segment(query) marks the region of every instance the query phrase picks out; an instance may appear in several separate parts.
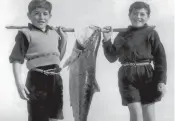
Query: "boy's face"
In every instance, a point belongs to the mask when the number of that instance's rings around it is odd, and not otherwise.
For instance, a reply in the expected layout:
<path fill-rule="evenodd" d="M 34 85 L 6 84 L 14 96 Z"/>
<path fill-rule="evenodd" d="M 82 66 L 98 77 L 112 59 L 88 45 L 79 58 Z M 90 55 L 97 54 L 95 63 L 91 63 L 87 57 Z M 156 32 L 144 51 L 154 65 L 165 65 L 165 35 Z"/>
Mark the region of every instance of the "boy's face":
<path fill-rule="evenodd" d="M 140 27 L 144 26 L 145 22 L 146 24 L 149 18 L 148 11 L 146 9 L 142 8 L 143 9 L 133 9 L 131 13 L 130 12 L 129 16 L 132 26 L 136 27 Z"/>
<path fill-rule="evenodd" d="M 33 25 L 42 30 L 45 30 L 45 28 L 49 21 L 51 17 L 51 15 L 48 10 L 47 10 L 44 8 L 38 8 L 34 9 L 31 13 L 28 13 L 28 16 L 31 21 Z"/>

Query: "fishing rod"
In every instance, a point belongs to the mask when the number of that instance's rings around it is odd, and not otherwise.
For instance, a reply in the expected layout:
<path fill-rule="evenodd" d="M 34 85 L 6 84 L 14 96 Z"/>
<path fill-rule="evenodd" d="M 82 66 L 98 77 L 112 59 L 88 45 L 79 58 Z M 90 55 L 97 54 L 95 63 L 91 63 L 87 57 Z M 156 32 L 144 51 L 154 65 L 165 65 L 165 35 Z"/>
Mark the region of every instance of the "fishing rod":
<path fill-rule="evenodd" d="M 4 28 L 9 29 L 21 29 L 28 28 L 28 26 L 7 26 Z M 127 28 L 113 28 L 113 32 L 123 32 L 127 30 Z M 73 28 L 66 28 L 64 27 L 62 28 L 63 32 L 75 32 L 75 29 Z M 109 29 L 110 30 L 104 29 L 102 29 L 99 31 L 104 32 L 108 32 L 111 30 Z M 57 27 L 52 27 L 57 30 L 59 28 Z"/>

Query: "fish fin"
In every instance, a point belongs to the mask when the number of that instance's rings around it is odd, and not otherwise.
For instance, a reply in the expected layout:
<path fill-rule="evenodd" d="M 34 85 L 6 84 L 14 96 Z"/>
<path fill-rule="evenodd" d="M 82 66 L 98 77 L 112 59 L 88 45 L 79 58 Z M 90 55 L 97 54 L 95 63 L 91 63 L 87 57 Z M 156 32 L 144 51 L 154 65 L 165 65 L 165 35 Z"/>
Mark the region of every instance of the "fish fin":
<path fill-rule="evenodd" d="M 77 57 L 73 56 L 70 56 L 66 61 L 63 66 L 63 68 L 64 68 L 71 65 L 75 60 Z"/>
<path fill-rule="evenodd" d="M 93 88 L 95 93 L 96 92 L 100 92 L 100 88 L 98 84 L 96 79 L 94 79 Z"/>
<path fill-rule="evenodd" d="M 71 61 L 71 55 L 65 62 L 63 66 L 63 68 L 64 68 L 70 65 Z"/>
<path fill-rule="evenodd" d="M 82 52 L 82 51 L 74 48 L 72 53 L 70 57 L 66 60 L 63 66 L 64 69 L 66 66 L 70 66 L 75 60 L 79 58 L 79 57 Z"/>

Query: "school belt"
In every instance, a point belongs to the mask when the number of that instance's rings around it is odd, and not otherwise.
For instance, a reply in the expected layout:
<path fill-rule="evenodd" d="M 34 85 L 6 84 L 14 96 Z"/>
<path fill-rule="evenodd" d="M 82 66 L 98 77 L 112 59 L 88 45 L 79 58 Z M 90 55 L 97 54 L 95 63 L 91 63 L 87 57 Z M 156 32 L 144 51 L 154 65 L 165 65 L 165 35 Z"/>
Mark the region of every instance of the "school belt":
<path fill-rule="evenodd" d="M 61 72 L 56 72 L 56 68 L 52 69 L 49 69 L 45 70 L 37 68 L 34 68 L 30 70 L 35 71 L 42 73 L 46 75 L 59 75 L 60 73 Z"/>
<path fill-rule="evenodd" d="M 149 65 L 151 63 L 149 62 L 138 62 L 134 63 L 125 63 L 121 65 L 123 66 L 138 66 Z"/>

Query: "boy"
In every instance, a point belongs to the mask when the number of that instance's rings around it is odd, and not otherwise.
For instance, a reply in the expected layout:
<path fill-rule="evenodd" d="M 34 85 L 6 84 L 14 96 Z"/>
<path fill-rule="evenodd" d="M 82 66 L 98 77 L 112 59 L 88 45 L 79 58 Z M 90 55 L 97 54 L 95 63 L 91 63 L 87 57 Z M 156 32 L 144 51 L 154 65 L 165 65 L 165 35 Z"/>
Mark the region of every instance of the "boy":
<path fill-rule="evenodd" d="M 128 106 L 130 114 L 130 121 L 155 121 L 155 117 L 154 108 L 155 102 L 159 101 L 164 94 L 165 90 L 166 78 L 166 72 L 167 68 L 166 57 L 165 53 L 164 48 L 159 38 L 158 33 L 154 29 L 154 28 L 147 25 L 147 21 L 150 16 L 150 8 L 148 4 L 143 2 L 135 2 L 130 6 L 129 13 L 129 17 L 132 25 L 128 27 L 127 32 L 120 32 L 115 39 L 113 45 L 111 42 L 112 28 L 110 27 L 103 28 L 110 31 L 103 34 L 104 38 L 103 43 L 104 53 L 106 57 L 110 62 L 115 62 L 118 58 L 122 65 L 119 70 L 118 74 L 118 78 L 119 82 L 118 83 L 123 105 Z M 155 62 L 154 63 L 154 70 L 151 65 L 151 61 Z"/>
<path fill-rule="evenodd" d="M 16 84 L 19 94 L 22 99 L 27 100 L 28 116 L 28 121 L 55 121 L 58 119 L 64 119 L 62 110 L 63 104 L 63 90 L 62 79 L 59 73 L 60 71 L 59 65 L 65 53 L 67 40 L 67 34 L 63 32 L 61 26 L 58 31 L 54 30 L 51 26 L 47 25 L 51 17 L 51 13 L 52 7 L 51 3 L 45 0 L 41 1 L 36 1 L 32 0 L 28 6 L 28 17 L 32 23 L 29 24 L 27 29 L 23 29 L 19 31 L 15 39 L 16 43 L 9 58 L 13 66 L 13 70 Z M 24 62 L 24 59 L 28 60 L 26 64 L 29 71 L 27 76 L 26 85 L 23 85 L 20 75 L 21 71 L 21 67 Z"/>

